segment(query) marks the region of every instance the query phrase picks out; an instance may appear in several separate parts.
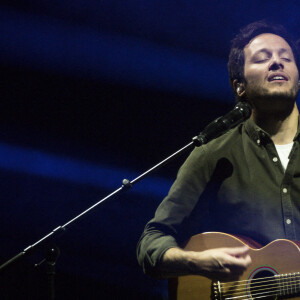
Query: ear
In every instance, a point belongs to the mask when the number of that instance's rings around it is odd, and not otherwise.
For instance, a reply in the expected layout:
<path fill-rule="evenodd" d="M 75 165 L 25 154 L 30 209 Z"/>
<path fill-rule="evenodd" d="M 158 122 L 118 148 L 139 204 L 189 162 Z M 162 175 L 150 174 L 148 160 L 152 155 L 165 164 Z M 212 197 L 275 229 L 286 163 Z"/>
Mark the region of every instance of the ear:
<path fill-rule="evenodd" d="M 236 78 L 233 82 L 233 86 L 236 93 L 239 97 L 241 97 L 245 95 L 245 88 L 244 83 L 239 83 L 237 79 Z"/>

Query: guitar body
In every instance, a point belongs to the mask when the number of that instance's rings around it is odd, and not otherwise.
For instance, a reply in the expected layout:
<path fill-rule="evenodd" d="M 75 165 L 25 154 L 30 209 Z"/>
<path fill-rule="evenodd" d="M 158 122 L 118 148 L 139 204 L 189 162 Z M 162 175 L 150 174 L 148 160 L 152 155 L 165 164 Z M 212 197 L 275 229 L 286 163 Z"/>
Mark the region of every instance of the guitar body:
<path fill-rule="evenodd" d="M 206 300 L 213 299 L 217 300 L 271 299 L 296 299 L 300 300 L 300 262 L 299 243 L 286 240 L 277 240 L 272 242 L 263 248 L 257 243 L 252 240 L 223 233 L 212 232 L 195 235 L 189 240 L 184 249 L 191 251 L 202 251 L 215 248 L 228 247 L 238 247 L 246 245 L 250 248 L 249 254 L 252 260 L 252 264 L 248 268 L 237 281 L 226 283 L 211 280 L 205 277 L 196 275 L 182 276 L 175 278 L 169 279 L 169 300 Z"/>

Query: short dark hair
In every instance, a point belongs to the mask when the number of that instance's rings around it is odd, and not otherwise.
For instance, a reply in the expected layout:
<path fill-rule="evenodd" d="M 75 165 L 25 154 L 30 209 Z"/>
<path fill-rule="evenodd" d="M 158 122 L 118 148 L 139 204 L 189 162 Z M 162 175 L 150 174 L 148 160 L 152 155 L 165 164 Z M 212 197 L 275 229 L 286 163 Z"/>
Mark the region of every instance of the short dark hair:
<path fill-rule="evenodd" d="M 252 23 L 241 29 L 239 33 L 236 36 L 231 42 L 231 47 L 229 56 L 228 67 L 230 82 L 235 96 L 237 101 L 243 100 L 237 94 L 235 88 L 234 90 L 233 81 L 236 80 L 239 82 L 244 82 L 244 65 L 245 61 L 244 54 L 244 47 L 255 37 L 261 34 L 266 33 L 272 33 L 277 35 L 285 39 L 290 46 L 293 52 L 298 70 L 300 65 L 299 58 L 299 54 L 296 41 L 295 41 L 282 25 L 276 25 L 267 23 L 263 20 Z"/>

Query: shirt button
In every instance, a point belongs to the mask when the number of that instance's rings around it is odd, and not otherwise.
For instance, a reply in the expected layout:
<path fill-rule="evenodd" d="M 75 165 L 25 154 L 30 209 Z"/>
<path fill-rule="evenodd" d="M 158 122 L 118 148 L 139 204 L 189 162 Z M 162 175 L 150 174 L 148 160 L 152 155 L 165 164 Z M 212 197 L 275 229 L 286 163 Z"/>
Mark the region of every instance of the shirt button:
<path fill-rule="evenodd" d="M 273 157 L 273 162 L 277 162 L 278 160 L 278 158 L 277 157 Z"/>
<path fill-rule="evenodd" d="M 261 139 L 257 139 L 257 144 L 259 145 L 261 141 L 259 140 Z"/>
<path fill-rule="evenodd" d="M 287 188 L 283 188 L 282 192 L 283 190 L 283 193 L 287 193 Z"/>
<path fill-rule="evenodd" d="M 290 219 L 286 219 L 286 223 L 289 224 L 291 224 L 291 220 Z"/>

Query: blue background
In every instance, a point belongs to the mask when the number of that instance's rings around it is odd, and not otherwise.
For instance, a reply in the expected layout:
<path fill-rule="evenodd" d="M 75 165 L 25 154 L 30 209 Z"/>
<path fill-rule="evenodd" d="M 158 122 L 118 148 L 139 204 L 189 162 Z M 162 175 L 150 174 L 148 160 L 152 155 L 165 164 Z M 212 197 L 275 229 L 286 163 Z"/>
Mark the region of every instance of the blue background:
<path fill-rule="evenodd" d="M 0 6 L 0 63 L 1 67 L 0 104 L 0 175 L 1 199 L 0 204 L 1 244 L 0 259 L 4 262 L 58 226 L 63 224 L 120 186 L 124 177 L 131 180 L 187 143 L 209 122 L 230 110 L 234 104 L 226 67 L 231 40 L 241 27 L 251 22 L 263 19 L 282 24 L 299 39 L 300 5 L 299 1 L 192 1 L 116 1 L 110 0 L 14 1 L 2 0 Z M 55 241 L 62 251 L 57 264 L 56 299 L 166 299 L 166 281 L 156 281 L 144 276 L 136 261 L 135 252 L 136 244 L 145 224 L 153 215 L 157 206 L 167 192 L 187 154 L 184 154 L 134 187 L 126 193 L 103 204 L 67 230 L 66 234 Z M 0 296 L 4 299 L 46 299 L 46 283 L 45 266 L 36 269 L 32 266 L 44 257 L 41 250 L 1 273 Z"/>

